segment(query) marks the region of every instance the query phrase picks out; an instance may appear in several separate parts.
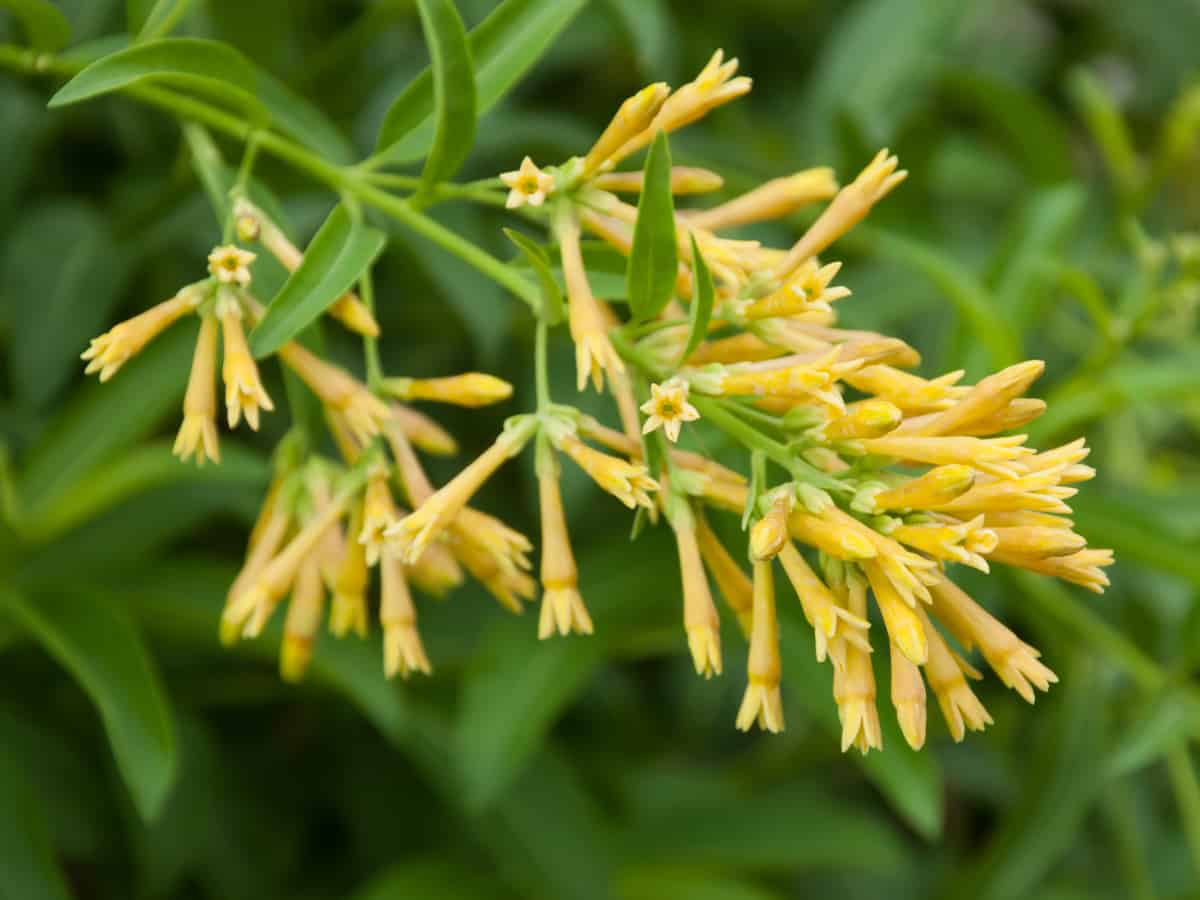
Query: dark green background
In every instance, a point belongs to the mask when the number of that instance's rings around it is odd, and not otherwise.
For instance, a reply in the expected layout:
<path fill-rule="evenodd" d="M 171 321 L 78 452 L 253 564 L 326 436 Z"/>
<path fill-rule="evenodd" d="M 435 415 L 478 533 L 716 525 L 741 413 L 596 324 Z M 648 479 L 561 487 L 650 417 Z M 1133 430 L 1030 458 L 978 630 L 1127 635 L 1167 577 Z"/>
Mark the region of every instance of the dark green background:
<path fill-rule="evenodd" d="M 1119 556 L 1105 597 L 999 572 L 968 587 L 1043 652 L 1063 681 L 1030 709 L 989 675 L 979 689 L 996 725 L 955 746 L 931 708 L 929 746 L 918 756 L 902 745 L 880 682 L 887 750 L 866 758 L 838 753 L 833 700 L 790 592 L 782 589 L 786 734 L 741 736 L 732 727 L 745 676 L 741 638 L 726 629 L 726 676 L 707 683 L 692 674 L 684 643 L 672 541 L 660 527 L 629 545 L 626 510 L 568 472 L 568 515 L 597 636 L 537 643 L 535 612 L 512 620 L 476 587 L 418 604 L 436 676 L 396 686 L 383 682 L 377 642 L 322 643 L 308 684 L 287 687 L 275 676 L 275 636 L 228 652 L 217 646 L 215 619 L 265 485 L 267 453 L 286 428 L 286 415 L 270 415 L 261 435 L 222 436 L 226 465 L 197 472 L 168 458 L 195 326 L 180 326 L 103 388 L 85 382 L 77 356 L 89 338 L 198 278 L 218 232 L 173 120 L 120 97 L 49 113 L 53 81 L 0 76 L 0 418 L 5 526 L 0 542 L 0 895 L 96 898 L 592 898 L 738 900 L 816 896 L 855 898 L 1185 898 L 1200 894 L 1200 796 L 1187 744 L 1199 731 L 1200 585 L 1200 365 L 1197 153 L 1199 8 L 1194 2 L 870 0 L 852 2 L 593 0 L 514 94 L 481 121 L 464 179 L 514 168 L 526 152 L 544 164 L 584 151 L 623 98 L 649 80 L 686 81 L 720 45 L 755 79 L 754 93 L 672 140 L 675 161 L 719 168 L 733 191 L 809 165 L 831 163 L 845 182 L 884 144 L 912 175 L 839 250 L 854 296 L 838 304 L 845 322 L 899 334 L 924 352 L 924 375 L 964 366 L 973 380 L 1014 354 L 1048 360 L 1038 391 L 1053 407 L 1033 433 L 1043 445 L 1087 433 L 1100 474 L 1078 497 L 1078 531 Z M 197 0 L 181 32 L 225 39 L 323 107 L 366 153 L 387 105 L 427 60 L 412 4 L 261 0 Z M 491 370 L 518 386 L 512 403 L 478 413 L 437 410 L 471 457 L 531 398 L 532 324 L 523 306 L 461 263 L 395 227 L 377 279 L 387 372 L 420 375 Z M 481 505 L 536 534 L 532 465 L 523 457 L 483 491 Z M 267 159 L 256 174 L 281 196 L 296 233 L 311 235 L 333 200 Z M 507 258 L 503 213 L 449 203 L 434 210 L 441 222 Z M 75 42 L 126 30 L 124 5 L 114 0 L 69 0 Z M 557 399 L 573 398 L 571 350 L 562 335 L 552 351 Z M 330 326 L 328 352 L 357 367 L 357 345 Z M 751 233 L 785 246 L 804 225 L 801 219 Z M 469 26 L 492 4 L 460 0 Z M 443 481 L 461 461 L 430 463 Z M 283 396 L 273 363 L 267 389 Z M 583 407 L 612 413 L 588 394 Z"/>

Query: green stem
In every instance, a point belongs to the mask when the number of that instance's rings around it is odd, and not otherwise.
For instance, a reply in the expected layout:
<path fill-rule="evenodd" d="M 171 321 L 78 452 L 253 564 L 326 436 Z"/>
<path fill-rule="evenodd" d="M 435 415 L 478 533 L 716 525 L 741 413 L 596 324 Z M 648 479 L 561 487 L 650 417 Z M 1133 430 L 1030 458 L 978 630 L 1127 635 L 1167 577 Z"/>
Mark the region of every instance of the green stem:
<path fill-rule="evenodd" d="M 544 319 L 539 318 L 537 322 L 535 342 L 535 377 L 537 405 L 539 412 L 543 412 L 552 404 L 549 385 L 547 353 L 548 333 L 548 327 Z"/>
<path fill-rule="evenodd" d="M 1200 876 L 1200 787 L 1186 742 L 1181 740 L 1169 750 L 1166 757 L 1168 772 L 1176 798 L 1196 872 Z"/>
<path fill-rule="evenodd" d="M 377 336 L 363 335 L 365 363 L 368 385 L 372 391 L 378 393 L 382 385 L 384 377 L 380 359 Z M 364 305 L 374 318 L 376 309 L 371 270 L 369 269 L 363 273 L 359 283 L 360 296 Z"/>
<path fill-rule="evenodd" d="M 261 130 L 235 116 L 214 108 L 204 102 L 153 85 L 135 84 L 125 89 L 130 96 L 173 113 L 180 118 L 193 120 L 243 142 L 255 139 L 260 149 L 341 193 L 352 196 L 388 215 L 463 260 L 513 293 L 536 310 L 540 301 L 537 288 L 490 254 L 450 231 L 412 207 L 408 200 L 395 196 L 369 182 L 369 174 L 361 166 L 344 167 L 329 163 L 313 152 L 274 132 Z M 0 66 L 26 73 L 45 73 L 68 77 L 82 70 L 82 66 L 65 63 L 60 59 L 7 45 L 0 45 Z M 468 186 L 470 197 L 477 199 L 490 181 Z"/>

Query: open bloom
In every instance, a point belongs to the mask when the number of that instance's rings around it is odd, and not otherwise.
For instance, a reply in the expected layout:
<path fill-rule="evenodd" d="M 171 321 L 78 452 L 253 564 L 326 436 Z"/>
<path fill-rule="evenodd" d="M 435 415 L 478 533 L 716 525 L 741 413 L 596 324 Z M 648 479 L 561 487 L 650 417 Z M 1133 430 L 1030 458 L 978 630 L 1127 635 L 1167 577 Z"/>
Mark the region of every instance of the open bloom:
<path fill-rule="evenodd" d="M 510 190 L 506 200 L 506 208 L 513 209 L 526 204 L 536 207 L 541 205 L 554 187 L 555 180 L 552 174 L 542 172 L 529 156 L 525 156 L 519 169 L 501 174 L 500 179 Z"/>
<path fill-rule="evenodd" d="M 217 311 L 222 327 L 224 357 L 222 373 L 225 384 L 225 398 L 229 428 L 235 428 L 243 415 L 253 430 L 258 430 L 260 419 L 260 409 L 273 410 L 273 403 L 260 382 L 257 366 L 250 352 L 242 326 L 242 311 L 240 305 L 232 295 L 225 294 L 218 298 Z"/>
<path fill-rule="evenodd" d="M 675 377 L 662 384 L 651 384 L 651 398 L 639 408 L 647 415 L 643 428 L 643 433 L 648 434 L 662 426 L 667 439 L 673 442 L 677 441 L 682 424 L 700 419 L 700 415 L 696 408 L 688 402 L 688 383 Z"/>
<path fill-rule="evenodd" d="M 256 258 L 256 254 L 231 245 L 215 247 L 208 257 L 208 266 L 210 274 L 219 282 L 226 285 L 248 286 L 251 281 L 251 273 L 249 267 Z"/>

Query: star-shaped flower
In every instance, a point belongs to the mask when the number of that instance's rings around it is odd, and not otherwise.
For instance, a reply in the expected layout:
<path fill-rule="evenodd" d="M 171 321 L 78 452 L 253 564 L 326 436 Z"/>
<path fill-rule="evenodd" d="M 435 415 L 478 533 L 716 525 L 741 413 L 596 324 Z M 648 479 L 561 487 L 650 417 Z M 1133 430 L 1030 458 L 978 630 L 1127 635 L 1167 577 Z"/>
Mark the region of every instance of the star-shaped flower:
<path fill-rule="evenodd" d="M 687 400 L 689 387 L 688 383 L 680 379 L 673 378 L 661 385 L 651 384 L 651 399 L 641 406 L 641 411 L 648 416 L 644 424 L 643 433 L 647 434 L 662 426 L 667 437 L 672 443 L 677 441 L 682 423 L 694 421 L 700 418 L 700 414 Z"/>
<path fill-rule="evenodd" d="M 542 172 L 529 156 L 526 156 L 518 170 L 502 173 L 500 177 L 503 183 L 510 188 L 506 201 L 506 207 L 510 209 L 517 208 L 527 203 L 531 206 L 540 206 L 554 187 L 554 175 Z"/>
<path fill-rule="evenodd" d="M 217 246 L 209 255 L 208 260 L 210 274 L 223 284 L 236 284 L 243 287 L 249 285 L 251 278 L 249 267 L 256 258 L 256 254 L 231 245 Z"/>

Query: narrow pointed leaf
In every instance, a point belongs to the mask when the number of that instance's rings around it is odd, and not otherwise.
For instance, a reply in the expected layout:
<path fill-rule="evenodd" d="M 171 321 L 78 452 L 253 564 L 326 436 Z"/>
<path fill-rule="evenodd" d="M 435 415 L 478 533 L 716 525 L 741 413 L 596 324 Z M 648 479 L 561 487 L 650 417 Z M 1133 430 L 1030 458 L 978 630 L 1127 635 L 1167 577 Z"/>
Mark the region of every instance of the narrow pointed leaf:
<path fill-rule="evenodd" d="M 588 0 L 506 0 L 467 35 L 467 43 L 474 65 L 478 115 L 482 116 L 498 102 L 542 55 L 554 39 L 584 6 Z M 396 164 L 415 162 L 427 154 L 434 141 L 434 85 L 431 69 L 425 69 L 389 108 L 377 140 L 377 158 Z"/>
<path fill-rule="evenodd" d="M 711 273 L 693 235 L 690 236 L 693 261 L 693 269 L 695 286 L 689 312 L 689 332 L 686 344 L 680 359 L 681 365 L 697 349 L 706 336 L 714 305 L 715 291 Z"/>
<path fill-rule="evenodd" d="M 661 132 L 655 138 L 646 160 L 644 172 L 644 185 L 639 202 L 637 219 L 627 272 L 629 303 L 635 318 L 645 320 L 657 315 L 669 302 L 674 291 L 678 266 L 673 200 L 671 192 L 671 160 L 666 135 Z"/>
<path fill-rule="evenodd" d="M 20 22 L 33 48 L 39 51 L 53 53 L 63 48 L 70 40 L 70 26 L 66 18 L 57 6 L 47 0 L 0 0 L 0 9 L 6 9 Z"/>
<path fill-rule="evenodd" d="M 85 68 L 58 91 L 49 102 L 51 108 L 66 106 L 145 83 L 187 88 L 237 110 L 264 127 L 270 123 L 334 163 L 348 163 L 353 155 L 349 144 L 320 111 L 268 73 L 260 69 L 233 47 L 217 41 L 187 38 L 165 38 L 136 44 L 99 59 Z"/>
<path fill-rule="evenodd" d="M 522 253 L 537 278 L 542 291 L 542 300 L 541 317 L 548 326 L 553 326 L 564 320 L 565 312 L 562 292 L 549 265 L 549 257 L 541 246 L 522 233 L 508 228 L 503 228 L 505 235 Z"/>
<path fill-rule="evenodd" d="M 138 26 L 134 28 L 134 21 L 130 21 L 131 31 L 135 34 L 138 41 L 146 41 L 161 38 L 168 34 L 189 10 L 193 0 L 157 0 L 149 10 Z"/>
<path fill-rule="evenodd" d="M 251 350 L 260 358 L 273 352 L 298 334 L 352 287 L 382 251 L 386 238 L 382 232 L 350 216 L 344 207 L 339 205 L 332 212 L 307 248 L 302 262 L 270 304 L 266 314 L 250 335 Z"/>
<path fill-rule="evenodd" d="M 422 173 L 424 187 L 428 188 L 453 176 L 470 152 L 474 136 L 476 116 L 476 88 L 472 61 L 463 24 L 452 0 L 417 0 L 417 5 L 432 64 L 436 127 L 433 142 Z"/>
<path fill-rule="evenodd" d="M 163 804 L 176 772 L 176 749 L 170 711 L 158 673 L 129 614 L 124 609 L 80 595 L 41 594 L 35 602 L 13 591 L 0 592 L 0 602 L 60 664 L 67 668 L 97 706 L 120 771 L 144 820 L 153 819 Z"/>

